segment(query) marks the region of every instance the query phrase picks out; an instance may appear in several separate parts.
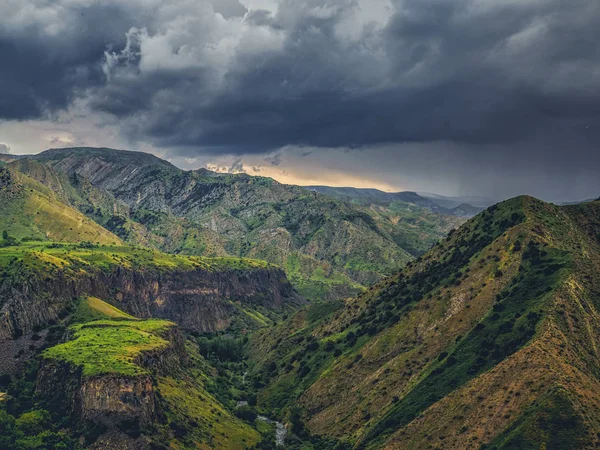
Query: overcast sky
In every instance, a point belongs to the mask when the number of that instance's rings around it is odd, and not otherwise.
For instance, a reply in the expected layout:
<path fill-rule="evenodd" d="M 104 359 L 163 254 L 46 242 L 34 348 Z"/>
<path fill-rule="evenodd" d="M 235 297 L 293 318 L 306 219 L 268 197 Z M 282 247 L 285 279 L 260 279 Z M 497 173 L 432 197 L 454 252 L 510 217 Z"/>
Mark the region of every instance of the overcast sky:
<path fill-rule="evenodd" d="M 185 168 L 203 167 L 271 176 L 289 183 L 370 186 L 391 190 L 431 191 L 446 195 L 469 194 L 502 198 L 526 192 L 548 200 L 561 201 L 600 197 L 600 1 L 596 0 L 17 0 L 0 1 L 0 152 L 35 153 L 51 147 L 90 145 L 142 150 L 160 155 Z"/>

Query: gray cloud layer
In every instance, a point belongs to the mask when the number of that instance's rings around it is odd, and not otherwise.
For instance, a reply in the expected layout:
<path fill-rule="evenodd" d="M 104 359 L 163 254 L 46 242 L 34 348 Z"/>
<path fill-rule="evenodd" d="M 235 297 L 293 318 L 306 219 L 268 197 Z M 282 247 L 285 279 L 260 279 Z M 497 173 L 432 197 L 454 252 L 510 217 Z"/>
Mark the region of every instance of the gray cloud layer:
<path fill-rule="evenodd" d="M 68 107 L 77 98 L 91 111 L 106 113 L 119 119 L 122 132 L 133 140 L 144 140 L 182 153 L 206 152 L 243 154 L 269 151 L 286 145 L 355 148 L 394 143 L 451 142 L 464 145 L 462 155 L 479 159 L 501 146 L 505 162 L 517 155 L 559 162 L 567 173 L 578 173 L 577 158 L 600 167 L 600 157 L 595 156 L 600 133 L 600 3 L 596 0 L 302 0 L 176 0 L 169 2 L 142 0 L 97 2 L 90 0 L 7 0 L 0 5 L 0 48 L 4 66 L 0 73 L 0 119 L 39 118 Z"/>

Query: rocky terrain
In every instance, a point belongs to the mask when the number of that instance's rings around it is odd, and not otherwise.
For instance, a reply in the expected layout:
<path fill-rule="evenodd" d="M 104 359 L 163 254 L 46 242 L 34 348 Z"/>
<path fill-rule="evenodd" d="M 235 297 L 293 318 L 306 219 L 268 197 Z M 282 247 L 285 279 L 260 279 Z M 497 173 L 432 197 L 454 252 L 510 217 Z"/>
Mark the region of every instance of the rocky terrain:
<path fill-rule="evenodd" d="M 296 288 L 308 299 L 337 299 L 352 295 L 385 276 L 393 273 L 465 220 L 440 207 L 433 213 L 430 207 L 435 204 L 416 195 L 389 208 L 381 205 L 356 205 L 346 199 L 337 199 L 295 186 L 282 185 L 271 179 L 240 174 L 218 174 L 207 170 L 185 171 L 149 154 L 108 149 L 77 148 L 51 150 L 10 163 L 11 167 L 49 186 L 65 201 L 127 242 L 153 247 L 162 251 L 207 256 L 229 255 L 262 259 L 282 267 Z"/>
<path fill-rule="evenodd" d="M 600 389 L 597 322 L 600 293 L 600 201 L 558 207 L 524 195 L 492 206 L 467 220 L 473 210 L 460 203 L 442 214 L 415 193 L 401 193 L 390 200 L 386 193 L 343 189 L 325 195 L 264 178 L 181 170 L 151 155 L 102 149 L 54 150 L 0 165 L 0 227 L 0 448 L 35 449 L 263 449 L 319 450 L 362 449 L 591 449 L 600 446 Z M 310 303 L 294 287 L 310 295 Z"/>
<path fill-rule="evenodd" d="M 35 381 L 35 397 L 40 404 L 86 432 L 81 444 L 89 444 L 92 449 L 119 448 L 151 449 L 166 441 L 183 445 L 191 438 L 195 445 L 214 446 L 225 448 L 245 448 L 245 444 L 257 443 L 260 438 L 258 433 L 227 411 L 206 391 L 201 383 L 191 381 L 194 363 L 174 322 L 159 320 L 139 320 L 96 298 L 83 297 L 65 341 L 44 351 Z M 174 409 L 172 387 L 182 383 L 188 384 L 187 396 L 198 395 L 205 403 L 204 408 L 218 408 L 220 419 L 195 422 L 193 430 L 187 428 L 189 417 Z M 223 433 L 222 428 L 233 431 L 229 436 Z M 116 348 L 118 341 L 129 345 Z M 177 427 L 168 425 L 178 423 Z"/>
<path fill-rule="evenodd" d="M 17 337 L 43 327 L 65 315 L 72 306 L 73 299 L 86 295 L 105 298 L 125 311 L 141 318 L 157 317 L 175 321 L 188 330 L 204 333 L 225 330 L 231 326 L 250 329 L 270 323 L 273 318 L 299 308 L 305 301 L 292 288 L 281 269 L 242 260 L 189 260 L 173 261 L 174 267 L 149 264 L 130 268 L 114 263 L 112 268 L 87 267 L 76 271 L 70 267 L 77 257 L 76 249 L 73 256 L 60 254 L 45 268 L 55 270 L 39 272 L 35 267 L 23 265 L 14 269 L 16 274 L 5 277 L 0 288 L 0 298 L 4 299 L 0 308 L 0 338 Z M 31 247 L 27 250 L 23 249 L 23 259 L 38 258 L 40 253 L 47 255 L 54 249 L 44 251 L 45 247 Z M 129 254 L 129 248 L 87 249 L 96 259 L 107 252 Z"/>

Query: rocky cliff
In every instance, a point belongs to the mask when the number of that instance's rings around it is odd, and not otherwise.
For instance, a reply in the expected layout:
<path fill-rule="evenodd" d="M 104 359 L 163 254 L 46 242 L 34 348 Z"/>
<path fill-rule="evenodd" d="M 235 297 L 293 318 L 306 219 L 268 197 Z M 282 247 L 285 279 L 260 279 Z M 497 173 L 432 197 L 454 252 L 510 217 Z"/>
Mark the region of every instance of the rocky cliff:
<path fill-rule="evenodd" d="M 3 280 L 0 285 L 0 338 L 14 337 L 29 332 L 58 320 L 66 314 L 76 298 L 85 295 L 89 295 L 105 299 L 127 312 L 141 318 L 157 317 L 172 320 L 185 329 L 203 333 L 228 329 L 237 318 L 244 320 L 244 309 L 258 309 L 265 312 L 282 313 L 296 309 L 304 300 L 293 289 L 282 270 L 276 268 L 234 269 L 216 272 L 201 269 L 160 271 L 133 270 L 118 266 L 110 271 L 92 270 L 76 275 L 60 270 L 50 277 L 47 273 L 24 273 Z"/>
<path fill-rule="evenodd" d="M 165 327 L 156 333 L 164 344 L 139 353 L 131 364 L 139 367 L 139 372 L 132 374 L 125 371 L 99 369 L 88 359 L 83 366 L 69 359 L 69 355 L 58 357 L 61 352 L 49 350 L 42 359 L 36 382 L 36 393 L 42 402 L 48 405 L 52 410 L 60 412 L 74 421 L 91 423 L 104 429 L 116 429 L 121 430 L 147 428 L 165 419 L 158 397 L 155 376 L 179 376 L 189 364 L 189 358 L 185 350 L 182 338 L 176 325 L 168 322 Z M 92 322 L 87 327 L 115 328 L 119 330 L 119 322 L 110 323 Z M 66 337 L 68 342 L 78 338 L 77 334 Z M 80 351 L 86 351 L 83 344 L 77 347 Z"/>
<path fill-rule="evenodd" d="M 61 423 L 80 437 L 79 442 L 91 449 L 140 450 L 162 448 L 167 443 L 174 448 L 225 448 L 236 450 L 252 447 L 262 439 L 259 433 L 228 410 L 207 390 L 206 385 L 212 370 L 199 355 L 194 339 L 188 339 L 185 344 L 177 326 L 172 322 L 159 319 L 142 320 L 131 316 L 95 297 L 81 298 L 76 312 L 70 316 L 68 328 L 62 343 L 49 347 L 41 353 L 41 361 L 34 387 L 36 404 L 55 417 L 60 417 Z"/>

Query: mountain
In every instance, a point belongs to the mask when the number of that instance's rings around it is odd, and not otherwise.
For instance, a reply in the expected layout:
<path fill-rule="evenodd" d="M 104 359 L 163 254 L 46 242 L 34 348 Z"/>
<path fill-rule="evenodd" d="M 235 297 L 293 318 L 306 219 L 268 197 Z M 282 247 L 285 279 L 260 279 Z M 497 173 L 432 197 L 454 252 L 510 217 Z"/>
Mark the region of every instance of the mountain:
<path fill-rule="evenodd" d="M 596 325 L 600 317 L 600 201 L 558 207 L 524 195 L 495 205 L 469 219 L 454 214 L 474 212 L 468 204 L 457 205 L 453 215 L 434 212 L 418 194 L 406 193 L 390 201 L 385 192 L 344 189 L 327 195 L 257 177 L 182 170 L 152 155 L 106 149 L 58 149 L 0 164 L 0 449 L 275 449 L 305 450 L 358 449 L 589 449 L 600 446 L 600 340 Z M 312 296 L 310 303 L 295 291 L 285 272 L 299 288 Z"/>
<path fill-rule="evenodd" d="M 399 192 L 386 192 L 375 189 L 371 189 L 347 187 L 307 186 L 305 188 L 336 198 L 341 199 L 348 200 L 361 205 L 382 205 L 387 206 L 391 204 L 399 205 L 423 208 L 435 213 L 447 215 L 454 215 L 462 217 L 471 217 L 483 210 L 483 207 L 475 206 L 468 204 L 467 201 L 456 202 L 452 201 L 452 206 L 441 205 L 439 199 L 451 199 L 444 197 L 431 194 L 432 198 L 409 191 Z M 495 202 L 491 202 L 488 206 Z"/>
<path fill-rule="evenodd" d="M 517 197 L 486 209 L 397 275 L 384 280 L 356 298 L 337 303 L 314 304 L 269 331 L 256 333 L 251 342 L 251 379 L 259 388 L 258 409 L 288 411 L 289 422 L 296 435 L 313 442 L 316 448 L 462 449 L 597 448 L 600 429 L 600 359 L 596 324 L 600 313 L 600 201 L 562 208 L 528 197 Z"/>
<path fill-rule="evenodd" d="M 497 201 L 487 197 L 477 196 L 445 196 L 431 193 L 419 192 L 418 194 L 421 196 L 431 200 L 440 206 L 446 208 L 455 208 L 462 204 L 466 204 L 481 208 L 486 208 L 498 202 Z"/>
<path fill-rule="evenodd" d="M 244 382 L 235 386 L 235 394 L 222 388 L 221 379 L 228 371 L 207 361 L 215 350 L 225 349 L 231 354 L 238 352 L 250 331 L 277 323 L 307 303 L 292 287 L 282 269 L 264 261 L 226 256 L 210 257 L 167 254 L 148 247 L 130 245 L 71 205 L 75 204 L 92 216 L 102 216 L 103 209 L 128 212 L 126 205 L 80 177 L 67 175 L 30 159 L 0 165 L 0 410 L 0 449 L 156 449 L 168 444 L 180 449 L 213 448 L 245 449 L 275 438 L 275 428 L 255 418 L 256 424 L 235 410 L 233 396 L 246 396 Z"/>
<path fill-rule="evenodd" d="M 284 268 L 295 287 L 308 299 L 335 299 L 353 295 L 379 279 L 394 272 L 427 249 L 464 220 L 451 215 L 433 214 L 426 208 L 414 204 L 398 203 L 384 207 L 378 205 L 362 206 L 294 186 L 283 185 L 269 178 L 249 176 L 245 174 L 219 174 L 206 170 L 184 171 L 161 159 L 145 153 L 93 148 L 52 149 L 11 163 L 13 168 L 51 187 L 65 201 L 127 242 L 152 247 L 165 252 L 209 256 L 233 256 L 263 259 Z"/>
<path fill-rule="evenodd" d="M 598 198 L 591 198 L 589 199 L 577 201 L 566 202 L 560 203 L 561 206 L 574 205 L 591 202 L 598 200 Z"/>

